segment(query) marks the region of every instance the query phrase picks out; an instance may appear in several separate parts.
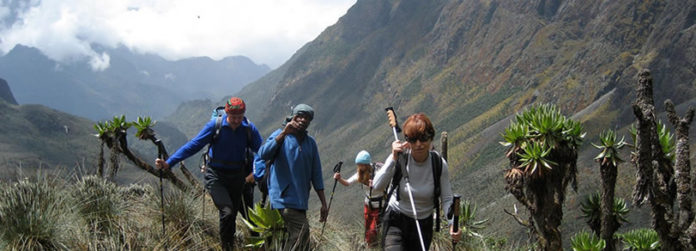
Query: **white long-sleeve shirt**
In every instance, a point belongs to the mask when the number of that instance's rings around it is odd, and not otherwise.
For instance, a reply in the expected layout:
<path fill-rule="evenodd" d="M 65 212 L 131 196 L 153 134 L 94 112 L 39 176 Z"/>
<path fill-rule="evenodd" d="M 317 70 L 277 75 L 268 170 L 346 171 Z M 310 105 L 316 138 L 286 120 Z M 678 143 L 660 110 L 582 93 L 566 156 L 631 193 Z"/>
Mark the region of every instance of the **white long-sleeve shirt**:
<path fill-rule="evenodd" d="M 433 214 L 434 208 L 433 195 L 434 197 L 434 182 L 432 170 L 432 156 L 430 153 L 424 162 L 416 162 L 409 153 L 409 159 L 406 168 L 409 178 L 418 219 L 424 219 Z M 402 178 L 399 184 L 399 190 L 394 193 L 389 200 L 388 206 L 396 209 L 410 217 L 415 218 L 413 212 L 410 199 L 406 185 L 406 179 Z M 446 216 L 450 209 L 452 202 L 452 190 L 448 174 L 448 163 L 443 159 L 442 162 L 442 170 L 440 178 L 440 202 L 442 210 Z M 395 173 L 395 162 L 390 154 L 384 165 L 376 174 L 373 183 L 374 187 L 373 190 L 383 190 L 388 187 Z M 396 201 L 396 192 L 399 192 L 400 201 Z M 404 164 L 403 156 L 400 164 Z M 401 177 L 405 177 L 405 172 Z"/>
<path fill-rule="evenodd" d="M 365 186 L 361 186 L 363 191 L 365 193 L 365 197 L 364 202 L 367 206 L 370 202 L 369 198 L 378 198 L 384 195 L 384 189 L 371 189 L 370 191 L 369 187 Z M 358 183 L 358 172 L 357 172 L 345 181 L 349 184 L 347 185 L 352 185 Z M 377 167 L 375 172 L 375 176 L 378 171 L 382 169 L 382 168 Z M 377 203 L 373 203 L 373 206 L 374 205 L 379 202 L 375 202 Z M 373 165 L 375 164 L 370 164 Z"/>

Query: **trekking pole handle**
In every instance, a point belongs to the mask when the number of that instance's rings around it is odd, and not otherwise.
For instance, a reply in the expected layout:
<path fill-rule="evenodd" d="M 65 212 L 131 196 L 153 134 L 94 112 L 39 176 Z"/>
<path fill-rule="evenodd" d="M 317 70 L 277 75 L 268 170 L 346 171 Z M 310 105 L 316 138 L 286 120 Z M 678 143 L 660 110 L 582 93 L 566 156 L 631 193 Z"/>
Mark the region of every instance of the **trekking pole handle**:
<path fill-rule="evenodd" d="M 392 127 L 395 140 L 399 140 L 398 137 L 398 133 L 401 132 L 401 129 L 398 124 L 397 117 L 393 108 L 394 107 L 386 107 L 385 110 L 387 114 L 389 121 L 390 126 Z"/>
<path fill-rule="evenodd" d="M 343 163 L 342 161 L 339 161 L 334 167 L 333 169 L 334 173 L 340 173 L 341 167 Z"/>

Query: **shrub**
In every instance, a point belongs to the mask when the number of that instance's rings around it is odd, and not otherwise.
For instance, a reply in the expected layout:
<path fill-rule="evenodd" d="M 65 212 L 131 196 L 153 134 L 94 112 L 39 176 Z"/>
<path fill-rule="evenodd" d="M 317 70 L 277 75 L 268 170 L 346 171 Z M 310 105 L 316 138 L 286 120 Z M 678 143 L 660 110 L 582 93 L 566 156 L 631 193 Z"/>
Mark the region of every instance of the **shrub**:
<path fill-rule="evenodd" d="M 617 234 L 617 237 L 622 240 L 622 241 L 627 248 L 634 251 L 641 251 L 660 250 L 661 245 L 656 230 L 651 229 L 640 228 L 642 229 L 636 229 L 623 234 Z"/>
<path fill-rule="evenodd" d="M 577 234 L 571 238 L 571 246 L 574 251 L 600 251 L 604 249 L 606 245 L 606 242 L 598 237 L 590 233 L 585 231 L 581 231 L 581 232 Z"/>
<path fill-rule="evenodd" d="M 12 250 L 42 250 L 67 249 L 68 241 L 61 226 L 66 223 L 63 218 L 65 206 L 62 202 L 64 197 L 51 181 L 37 173 L 37 180 L 33 181 L 25 179 L 10 185 L 4 185 L 0 194 L 0 236 L 0 246 Z"/>

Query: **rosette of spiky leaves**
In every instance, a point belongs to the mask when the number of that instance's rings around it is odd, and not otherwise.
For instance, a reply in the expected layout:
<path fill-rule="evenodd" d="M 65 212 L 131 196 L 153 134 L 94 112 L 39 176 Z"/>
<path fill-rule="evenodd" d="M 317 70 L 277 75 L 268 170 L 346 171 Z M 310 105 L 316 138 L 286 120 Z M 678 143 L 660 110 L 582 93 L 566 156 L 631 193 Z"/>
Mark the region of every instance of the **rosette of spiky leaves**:
<path fill-rule="evenodd" d="M 591 229 L 597 233 L 599 233 L 600 229 L 601 219 L 601 196 L 599 192 L 597 192 L 587 196 L 584 201 L 581 202 L 581 207 L 582 215 L 586 220 Z M 613 213 L 615 216 L 617 222 L 622 223 L 628 222 L 626 217 L 630 210 L 626 203 L 624 199 L 620 198 L 614 198 L 614 202 L 612 208 Z"/>
<path fill-rule="evenodd" d="M 615 198 L 614 200 L 614 204 L 612 209 L 617 221 L 620 223 L 625 223 L 629 221 L 626 217 L 630 210 L 627 204 L 624 199 L 620 198 Z"/>
<path fill-rule="evenodd" d="M 120 116 L 114 116 L 111 122 L 110 122 L 112 127 L 111 128 L 117 133 L 121 133 L 125 134 L 128 128 L 129 129 L 130 128 L 132 124 L 131 123 L 126 121 L 125 116 L 126 115 L 122 115 Z"/>
<path fill-rule="evenodd" d="M 459 222 L 461 227 L 462 233 L 464 239 L 473 237 L 482 238 L 482 236 L 479 232 L 485 228 L 484 224 L 488 222 L 488 219 L 478 220 L 476 219 L 477 205 L 469 201 L 465 201 L 462 204 L 459 218 Z"/>
<path fill-rule="evenodd" d="M 249 221 L 242 219 L 246 226 L 252 231 L 259 233 L 259 236 L 249 236 L 247 242 L 246 247 L 258 248 L 263 247 L 267 250 L 279 250 L 282 246 L 282 241 L 284 238 L 284 221 L 278 211 L 271 208 L 269 203 L 266 207 L 262 207 L 260 203 L 256 203 L 253 208 L 248 210 Z"/>
<path fill-rule="evenodd" d="M 538 169 L 541 176 L 543 172 L 540 168 L 544 167 L 548 169 L 552 169 L 552 165 L 557 165 L 556 163 L 546 158 L 549 153 L 551 152 L 552 148 L 542 142 L 533 142 L 522 149 L 524 151 L 518 154 L 521 163 L 520 166 L 524 167 L 525 173 L 530 174 L 534 174 Z"/>
<path fill-rule="evenodd" d="M 137 131 L 135 135 L 138 139 L 144 140 L 152 138 L 155 134 L 153 129 L 152 128 L 156 123 L 156 121 L 154 121 L 149 117 L 138 117 L 136 121 L 134 123 L 133 121 L 133 125 L 137 130 Z"/>
<path fill-rule="evenodd" d="M 106 138 L 110 137 L 109 133 L 111 132 L 110 128 L 110 124 L 107 122 L 101 123 L 103 122 L 96 122 L 98 123 L 94 124 L 94 128 L 97 133 L 97 134 L 93 135 L 99 138 L 99 139 L 103 141 L 107 139 Z"/>
<path fill-rule="evenodd" d="M 574 251 L 600 251 L 604 249 L 606 245 L 606 242 L 597 236 L 585 231 L 582 231 L 571 237 L 571 246 Z"/>
<path fill-rule="evenodd" d="M 658 136 L 662 152 L 664 158 L 674 163 L 675 158 L 675 154 L 676 144 L 674 140 L 674 136 L 667 128 L 665 124 L 660 121 L 659 120 L 657 124 L 658 128 Z"/>
<path fill-rule="evenodd" d="M 580 123 L 567 118 L 561 114 L 560 110 L 555 106 L 551 104 L 541 104 L 532 106 L 526 110 L 515 115 L 515 121 L 508 126 L 502 135 L 505 141 L 500 143 L 505 146 L 511 146 L 510 150 L 506 153 L 507 157 L 514 161 L 523 154 L 538 153 L 542 153 L 556 149 L 568 149 L 562 151 L 574 150 L 581 144 L 585 134 Z M 533 167 L 528 171 L 537 171 Z M 545 151 L 535 151 L 541 148 Z M 519 165 L 522 167 L 528 167 L 525 165 Z M 514 152 L 518 153 L 515 155 L 511 154 Z M 537 160 L 548 160 L 545 158 Z"/>
<path fill-rule="evenodd" d="M 486 227 L 485 225 L 489 219 L 477 220 L 477 207 L 475 203 L 468 201 L 463 201 L 460 206 L 459 223 L 459 228 L 461 232 L 461 238 L 456 247 L 456 250 L 486 250 L 486 242 L 487 238 L 480 232 Z M 431 243 L 430 250 L 452 250 L 452 240 L 448 230 L 433 232 L 433 238 Z M 446 227 L 447 222 L 443 221 Z"/>
<path fill-rule="evenodd" d="M 600 145 L 592 144 L 595 147 L 601 150 L 601 153 L 595 157 L 595 160 L 600 162 L 602 166 L 606 165 L 607 163 L 611 162 L 613 166 L 617 166 L 617 164 L 624 161 L 618 156 L 618 150 L 624 147 L 626 144 L 623 137 L 617 141 L 617 137 L 616 133 L 612 130 L 607 130 L 600 133 Z"/>
<path fill-rule="evenodd" d="M 555 106 L 548 104 L 544 104 L 530 109 L 531 115 L 527 116 L 530 128 L 530 132 L 531 136 L 551 147 L 555 147 L 564 139 L 563 130 L 566 119 Z"/>
<path fill-rule="evenodd" d="M 622 240 L 626 247 L 631 250 L 641 251 L 660 250 L 661 244 L 658 236 L 656 231 L 652 229 L 643 228 L 639 229 L 635 229 L 623 234 L 617 234 L 618 238 Z"/>
<path fill-rule="evenodd" d="M 506 153 L 506 157 L 510 157 L 511 154 L 518 151 L 522 144 L 526 139 L 528 135 L 528 126 L 524 124 L 518 123 L 513 123 L 508 126 L 503 134 L 504 142 L 500 142 L 501 145 L 506 146 L 511 146 Z"/>
<path fill-rule="evenodd" d="M 583 140 L 586 135 L 580 122 L 569 119 L 566 119 L 564 123 L 563 132 L 563 138 L 568 144 L 574 148 L 578 147 L 582 144 Z"/>
<path fill-rule="evenodd" d="M 581 209 L 583 218 L 585 218 L 588 225 L 595 233 L 599 233 L 601 226 L 601 196 L 599 192 L 595 192 L 587 196 L 581 203 Z"/>

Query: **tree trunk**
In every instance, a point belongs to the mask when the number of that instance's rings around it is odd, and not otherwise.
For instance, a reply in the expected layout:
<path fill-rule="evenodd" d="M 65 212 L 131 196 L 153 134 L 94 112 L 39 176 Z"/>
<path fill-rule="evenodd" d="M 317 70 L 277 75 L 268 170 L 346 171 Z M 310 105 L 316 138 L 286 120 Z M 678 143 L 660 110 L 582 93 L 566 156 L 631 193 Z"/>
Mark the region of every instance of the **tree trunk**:
<path fill-rule="evenodd" d="M 126 138 L 122 137 L 119 144 L 123 146 L 123 154 L 132 162 L 137 166 L 146 171 L 150 173 L 156 177 L 159 177 L 159 170 L 154 167 L 150 165 L 134 154 L 129 150 Z M 183 191 L 186 191 L 191 188 L 183 182 L 172 172 L 171 168 L 167 170 L 162 172 L 163 178 L 168 180 L 178 188 Z"/>
<path fill-rule="evenodd" d="M 669 121 L 672 123 L 676 130 L 676 139 L 677 137 L 676 150 L 675 175 L 677 190 L 677 200 L 679 207 L 674 232 L 680 234 L 679 240 L 684 247 L 688 250 L 693 250 L 695 241 L 693 236 L 689 232 L 689 225 L 693 223 L 694 217 L 692 209 L 692 196 L 690 172 L 690 151 L 688 139 L 689 135 L 689 126 L 693 120 L 694 110 L 691 106 L 685 117 L 679 118 L 674 108 L 674 104 L 669 100 L 666 100 L 665 105 Z"/>
<path fill-rule="evenodd" d="M 119 155 L 118 144 L 112 144 L 112 145 L 110 149 L 110 167 L 109 172 L 107 176 L 107 180 L 112 181 L 114 181 L 114 177 L 115 177 L 118 170 L 119 164 Z"/>
<path fill-rule="evenodd" d="M 635 164 L 638 170 L 636 185 L 633 198 L 636 205 L 640 205 L 647 200 L 650 204 L 653 227 L 659 236 L 662 244 L 662 250 L 685 250 L 678 240 L 679 233 L 672 232 L 672 226 L 675 219 L 672 209 L 674 201 L 674 196 L 673 169 L 669 160 L 664 159 L 659 141 L 654 110 L 653 89 L 652 77 L 649 70 L 642 70 L 639 74 L 639 79 L 637 89 L 637 102 L 633 105 L 634 113 L 638 119 L 637 124 L 636 147 L 638 152 Z"/>
<path fill-rule="evenodd" d="M 606 243 L 605 251 L 616 251 L 616 245 L 613 236 L 616 231 L 619 227 L 619 223 L 613 210 L 615 195 L 615 187 L 617 176 L 617 167 L 610 161 L 606 161 L 609 163 L 603 163 L 600 167 L 600 172 L 602 185 L 601 218 L 601 225 L 600 236 Z"/>
<path fill-rule="evenodd" d="M 640 207 L 648 198 L 648 192 L 652 178 L 652 174 L 654 169 L 653 165 L 652 142 L 655 142 L 657 137 L 656 128 L 656 122 L 654 112 L 654 104 L 652 88 L 652 79 L 648 70 L 644 70 L 639 73 L 639 79 L 637 89 L 637 100 L 633 107 L 634 113 L 638 120 L 636 124 L 637 131 L 636 140 L 637 157 L 635 163 L 637 170 L 637 178 L 636 185 L 633 192 L 633 203 Z"/>
<path fill-rule="evenodd" d="M 97 167 L 97 176 L 99 177 L 103 177 L 104 163 L 104 146 L 105 142 L 102 140 L 100 147 L 100 150 L 98 158 Z"/>
<path fill-rule="evenodd" d="M 559 164 L 548 171 L 540 178 L 538 177 L 529 182 L 528 189 L 525 191 L 526 199 L 529 203 L 528 208 L 534 220 L 535 231 L 538 235 L 541 250 L 562 250 L 562 236 L 559 229 L 563 216 L 563 204 L 567 187 L 574 178 L 576 174 L 575 163 L 577 156 L 571 149 L 557 149 L 551 153 L 548 158 Z"/>

